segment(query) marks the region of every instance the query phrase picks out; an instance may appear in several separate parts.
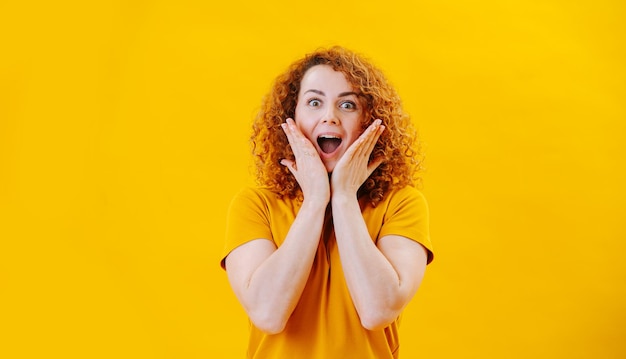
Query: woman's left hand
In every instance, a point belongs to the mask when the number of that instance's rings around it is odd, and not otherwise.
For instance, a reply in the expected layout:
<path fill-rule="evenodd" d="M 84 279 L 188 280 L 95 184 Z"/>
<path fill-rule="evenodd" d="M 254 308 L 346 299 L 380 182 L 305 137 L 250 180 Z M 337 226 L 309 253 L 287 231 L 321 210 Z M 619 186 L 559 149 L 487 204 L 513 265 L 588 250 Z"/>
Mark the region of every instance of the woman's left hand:
<path fill-rule="evenodd" d="M 342 195 L 356 196 L 357 191 L 360 187 L 371 174 L 382 162 L 384 158 L 374 158 L 369 164 L 369 159 L 377 141 L 385 128 L 381 120 L 378 119 L 373 122 L 349 148 L 336 165 L 331 176 L 331 196 Z"/>

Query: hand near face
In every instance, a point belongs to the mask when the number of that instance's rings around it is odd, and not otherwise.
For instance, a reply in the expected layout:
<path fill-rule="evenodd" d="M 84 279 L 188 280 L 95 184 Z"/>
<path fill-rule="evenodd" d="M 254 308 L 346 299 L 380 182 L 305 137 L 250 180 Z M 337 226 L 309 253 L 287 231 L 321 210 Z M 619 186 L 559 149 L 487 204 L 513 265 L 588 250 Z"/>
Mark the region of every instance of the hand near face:
<path fill-rule="evenodd" d="M 316 149 L 313 145 L 302 133 L 296 126 L 294 120 L 290 118 L 281 125 L 286 135 L 295 157 L 295 161 L 287 159 L 282 159 L 280 163 L 288 168 L 296 179 L 302 190 L 305 199 L 311 199 L 322 200 L 327 203 L 330 199 L 330 188 L 327 171 Z"/>
<path fill-rule="evenodd" d="M 377 119 L 373 122 L 353 144 L 349 148 L 339 161 L 335 167 L 331 177 L 331 185 L 332 195 L 344 195 L 355 196 L 359 188 L 382 162 L 384 158 L 375 158 L 369 164 L 369 158 L 373 150 L 378 139 L 386 127 L 381 125 L 382 121 Z"/>

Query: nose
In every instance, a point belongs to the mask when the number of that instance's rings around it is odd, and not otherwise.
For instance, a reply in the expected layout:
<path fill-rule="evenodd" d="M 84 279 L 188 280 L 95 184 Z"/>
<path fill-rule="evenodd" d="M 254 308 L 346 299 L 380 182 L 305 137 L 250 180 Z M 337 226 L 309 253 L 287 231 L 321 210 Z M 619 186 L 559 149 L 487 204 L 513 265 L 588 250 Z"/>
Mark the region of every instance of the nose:
<path fill-rule="evenodd" d="M 332 106 L 328 106 L 321 119 L 322 124 L 323 123 L 328 123 L 338 125 L 341 123 L 336 109 Z"/>

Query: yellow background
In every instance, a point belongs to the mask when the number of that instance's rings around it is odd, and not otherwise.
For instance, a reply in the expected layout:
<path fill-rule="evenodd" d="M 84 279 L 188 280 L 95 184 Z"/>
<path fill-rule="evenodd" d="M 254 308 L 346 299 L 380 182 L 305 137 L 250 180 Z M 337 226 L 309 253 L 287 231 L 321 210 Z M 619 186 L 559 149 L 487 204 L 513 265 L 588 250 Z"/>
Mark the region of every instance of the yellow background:
<path fill-rule="evenodd" d="M 234 192 L 250 182 L 247 138 L 252 118 L 273 78 L 293 60 L 320 46 L 340 44 L 362 53 L 383 69 L 396 87 L 419 128 L 428 153 L 423 190 L 430 203 L 436 257 L 416 298 L 408 308 L 401 327 L 403 358 L 626 358 L 626 192 L 625 149 L 626 131 L 626 6 L 622 0 L 550 1 L 474 1 L 223 2 L 199 1 L 2 1 L 0 9 L 0 358 L 242 358 L 247 340 L 246 319 L 218 265 L 227 205 Z"/>

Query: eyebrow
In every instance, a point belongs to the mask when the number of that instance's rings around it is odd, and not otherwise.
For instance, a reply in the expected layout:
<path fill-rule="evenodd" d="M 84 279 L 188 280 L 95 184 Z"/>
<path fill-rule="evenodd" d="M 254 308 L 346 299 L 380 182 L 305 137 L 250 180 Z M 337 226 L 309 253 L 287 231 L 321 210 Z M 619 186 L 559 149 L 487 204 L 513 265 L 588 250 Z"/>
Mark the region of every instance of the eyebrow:
<path fill-rule="evenodd" d="M 310 89 L 306 91 L 305 90 L 304 94 L 311 92 L 324 96 L 326 96 L 324 92 L 319 90 L 314 89 Z M 359 96 L 358 95 L 356 92 L 351 91 L 347 92 L 343 92 L 338 95 L 338 97 L 343 97 L 351 95 Z"/>

